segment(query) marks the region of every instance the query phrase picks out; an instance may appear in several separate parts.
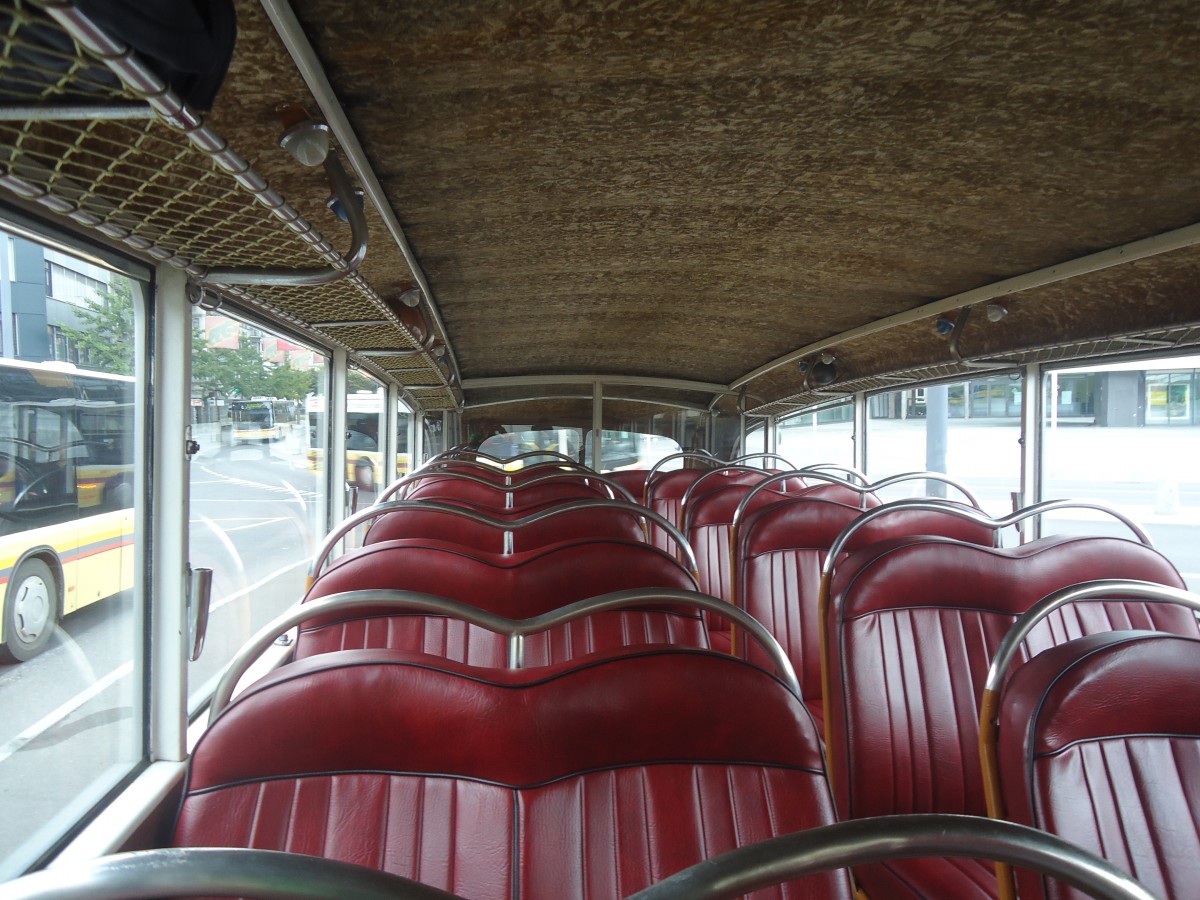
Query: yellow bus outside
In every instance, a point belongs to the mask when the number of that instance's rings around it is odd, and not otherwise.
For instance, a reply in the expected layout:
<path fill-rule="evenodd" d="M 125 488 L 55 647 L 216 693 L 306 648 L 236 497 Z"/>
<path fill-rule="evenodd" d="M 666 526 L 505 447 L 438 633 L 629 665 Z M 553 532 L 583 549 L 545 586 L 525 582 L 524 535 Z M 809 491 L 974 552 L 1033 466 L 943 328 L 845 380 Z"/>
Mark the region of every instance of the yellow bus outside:
<path fill-rule="evenodd" d="M 379 438 L 384 398 L 381 392 L 358 392 L 347 396 L 347 418 L 345 438 L 346 454 L 346 481 L 364 491 L 376 491 L 391 473 L 382 473 L 382 455 L 379 449 Z M 315 445 L 324 421 L 325 409 L 324 396 L 308 397 L 306 403 L 311 443 Z M 400 441 L 396 458 L 396 478 L 408 473 L 409 459 L 407 440 L 407 429 L 400 429 Z M 314 445 L 306 454 L 311 471 L 318 471 L 324 468 L 324 449 Z"/>
<path fill-rule="evenodd" d="M 0 359 L 0 652 L 10 660 L 25 660 L 44 650 L 62 616 L 133 587 L 133 379 L 125 376 L 93 374 L 52 364 L 21 363 Z"/>

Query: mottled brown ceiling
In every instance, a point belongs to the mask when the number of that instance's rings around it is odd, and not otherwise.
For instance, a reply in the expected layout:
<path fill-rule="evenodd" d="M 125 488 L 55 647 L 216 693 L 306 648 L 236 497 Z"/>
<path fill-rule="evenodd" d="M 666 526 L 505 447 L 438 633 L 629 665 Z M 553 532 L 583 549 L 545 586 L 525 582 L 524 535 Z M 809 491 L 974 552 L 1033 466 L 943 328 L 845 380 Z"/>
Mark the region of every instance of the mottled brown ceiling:
<path fill-rule="evenodd" d="M 471 399 L 470 379 L 523 375 L 631 374 L 727 384 L 803 346 L 961 292 L 1200 221 L 1200 33 L 1194 0 L 1065 0 L 1061 2 L 708 2 L 435 0 L 369 3 L 344 0 L 292 0 L 294 6 L 427 278 Z M 989 328 L 979 315 L 961 338 L 965 354 L 994 354 L 1200 322 L 1200 250 L 1186 249 L 1013 295 L 1009 318 Z M 343 232 L 323 211 L 324 179 L 295 165 L 277 148 L 276 102 L 315 104 L 256 0 L 238 0 L 240 33 L 233 66 L 209 121 L 286 196 L 340 243 Z M 950 362 L 946 341 L 921 321 L 837 346 L 846 378 L 927 369 Z M 371 245 L 361 274 L 385 301 L 412 282 L 412 274 L 377 213 L 370 209 Z M 309 322 L 376 316 L 372 299 L 343 315 L 331 291 L 279 304 Z M 337 337 L 356 351 L 413 349 L 412 336 L 390 325 L 367 325 Z M 805 393 L 794 364 L 757 378 L 748 389 L 764 405 Z M 442 381 L 432 359 L 376 356 L 373 363 L 417 384 Z M 455 392 L 441 385 L 438 402 L 453 402 Z"/>
<path fill-rule="evenodd" d="M 772 2 L 710 3 L 420 2 L 368 4 L 331 0 L 297 0 L 294 6 L 376 168 L 436 296 L 465 378 L 540 373 L 624 373 L 727 382 L 806 344 L 958 292 L 1200 220 L 1197 81 L 1200 36 L 1193 2 L 918 3 Z M 861 342 L 864 364 L 877 368 L 942 352 L 937 345 L 879 337 Z M 1057 319 L 1070 322 L 1076 293 L 1093 311 L 1095 288 L 1084 279 L 1056 288 Z M 1133 302 L 1107 294 L 1099 304 Z M 1120 275 L 1103 288 L 1122 291 Z"/>

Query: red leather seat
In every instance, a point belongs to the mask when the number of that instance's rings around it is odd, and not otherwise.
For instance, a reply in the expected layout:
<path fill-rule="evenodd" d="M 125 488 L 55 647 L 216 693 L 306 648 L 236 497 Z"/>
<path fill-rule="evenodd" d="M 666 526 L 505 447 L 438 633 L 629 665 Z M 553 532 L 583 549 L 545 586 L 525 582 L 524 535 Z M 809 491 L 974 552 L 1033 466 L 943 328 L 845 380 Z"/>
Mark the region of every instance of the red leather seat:
<path fill-rule="evenodd" d="M 1196 896 L 1200 879 L 1200 640 L 1172 635 L 1120 631 L 1087 636 L 1049 649 L 1017 669 L 1001 694 L 999 772 L 1007 818 L 1051 832 L 1106 859 L 1130 873 L 1154 895 L 1179 900 Z M 1082 893 L 1031 872 L 1017 870 L 1021 898 L 1078 898 Z"/>
<path fill-rule="evenodd" d="M 682 499 L 688 488 L 708 472 L 708 468 L 686 468 L 676 470 L 659 472 L 646 484 L 646 506 L 677 526 L 679 525 L 679 512 Z M 659 529 L 651 529 L 652 543 L 669 552 L 673 550 L 668 536 Z"/>
<path fill-rule="evenodd" d="M 314 854 L 389 871 L 471 898 L 621 898 L 707 857 L 767 838 L 832 822 L 833 813 L 817 735 L 807 712 L 772 675 L 734 658 L 705 652 L 650 652 L 546 672 L 437 668 L 390 651 L 367 650 L 331 654 L 290 664 L 255 684 L 217 719 L 195 748 L 173 841 L 178 846 L 252 847 Z M 843 871 L 756 893 L 755 897 L 847 898 L 851 892 Z"/>
<path fill-rule="evenodd" d="M 645 534 L 634 508 L 585 508 L 571 510 L 565 509 L 560 513 L 513 529 L 477 521 L 444 509 L 405 509 L 382 516 L 371 526 L 364 543 L 368 545 L 397 539 L 422 538 L 446 542 L 489 553 L 504 553 L 506 531 L 511 533 L 511 553 L 534 549 L 554 543 L 583 539 L 612 539 L 639 542 L 645 540 Z"/>
<path fill-rule="evenodd" d="M 512 555 L 488 557 L 432 542 L 394 541 L 373 544 L 340 557 L 318 578 L 305 598 L 310 600 L 344 591 L 379 589 L 410 590 L 446 597 L 510 618 L 528 618 L 592 596 L 633 588 L 697 589 L 692 575 L 676 559 L 647 543 L 605 540 L 564 543 Z M 504 638 L 464 622 L 427 615 L 357 615 L 348 621 L 324 619 L 305 624 L 295 649 L 298 657 L 348 648 L 386 647 L 423 652 L 485 666 L 504 666 L 506 659 Z M 666 606 L 660 610 L 642 609 L 604 612 L 525 639 L 527 665 L 539 665 L 643 643 L 667 643 L 708 648 L 707 634 L 698 610 Z"/>
<path fill-rule="evenodd" d="M 600 482 L 583 477 L 556 479 L 546 483 L 532 483 L 507 486 L 447 476 L 445 479 L 433 479 L 420 482 L 404 495 L 406 499 L 424 499 L 461 504 L 497 514 L 512 515 L 523 515 L 567 500 L 609 498 L 610 495 Z"/>
<path fill-rule="evenodd" d="M 689 501 L 687 538 L 697 558 L 700 590 L 732 603 L 733 593 L 730 574 L 730 542 L 731 525 L 734 513 L 745 496 L 769 473 L 763 473 L 757 477 L 745 478 L 729 484 L 725 478 L 709 480 L 716 482 L 713 489 Z M 728 621 L 714 615 L 706 615 L 712 647 L 728 652 L 731 644 L 731 631 Z M 767 489 L 754 495 L 751 510 L 783 500 L 788 495 L 779 490 Z"/>
<path fill-rule="evenodd" d="M 938 537 L 919 536 L 886 540 L 849 555 L 834 571 L 827 631 L 829 694 L 825 710 L 828 761 L 837 807 L 842 818 L 923 812 L 986 814 L 978 740 L 978 706 L 985 675 L 998 643 L 1018 615 L 1053 590 L 1088 579 L 1128 578 L 1181 587 L 1183 582 L 1171 562 L 1149 547 L 1124 539 L 1082 536 L 1045 538 L 1011 549 L 990 548 Z M 991 864 L 968 860 L 919 860 L 865 866 L 854 873 L 873 900 L 890 897 L 994 897 L 997 888 Z M 1116 600 L 1073 605 L 1040 623 L 1026 643 L 1031 654 L 1086 633 L 1133 627 L 1199 636 L 1195 618 L 1185 609 Z"/>
<path fill-rule="evenodd" d="M 843 529 L 863 513 L 864 496 L 836 485 L 818 485 L 799 495 L 747 514 L 738 533 L 736 603 L 764 624 L 782 644 L 796 670 L 805 703 L 821 725 L 824 718 L 821 677 L 819 599 L 822 566 L 829 549 Z M 975 543 L 991 543 L 992 530 L 954 515 L 912 509 L 872 521 L 853 535 L 847 549 L 853 551 L 889 536 L 915 534 L 937 534 Z M 745 645 L 739 652 L 756 661 L 764 658 L 756 646 Z M 865 495 L 866 508 L 878 507 L 879 500 L 870 494 Z"/>
<path fill-rule="evenodd" d="M 640 503 L 645 503 L 646 480 L 649 474 L 649 470 L 641 469 L 629 469 L 606 472 L 606 477 L 623 487 Z"/>

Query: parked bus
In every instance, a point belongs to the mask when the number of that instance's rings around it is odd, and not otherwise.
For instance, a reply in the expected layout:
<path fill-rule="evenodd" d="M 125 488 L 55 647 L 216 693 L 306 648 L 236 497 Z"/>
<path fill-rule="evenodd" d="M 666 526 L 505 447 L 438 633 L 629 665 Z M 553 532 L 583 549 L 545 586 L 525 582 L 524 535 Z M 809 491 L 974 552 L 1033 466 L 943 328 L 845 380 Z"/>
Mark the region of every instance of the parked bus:
<path fill-rule="evenodd" d="M 24 661 L 44 649 L 62 616 L 133 587 L 133 445 L 134 385 L 132 377 L 91 373 L 51 366 L 0 360 L 0 444 L 3 448 L 0 477 L 0 582 L 5 585 L 0 607 L 0 641 L 9 659 Z"/>
<path fill-rule="evenodd" d="M 396 477 L 384 471 L 380 442 L 380 435 L 385 427 L 383 417 L 385 400 L 384 391 L 358 391 L 347 396 L 345 439 L 346 467 L 346 481 L 364 492 L 375 492 L 385 478 Z M 306 401 L 306 405 L 311 448 L 308 452 L 309 468 L 318 472 L 323 468 L 324 450 L 319 445 L 319 436 L 324 433 L 325 405 L 324 396 L 310 396 Z M 407 414 L 403 414 L 400 428 L 397 433 L 396 473 L 403 476 L 409 469 Z"/>
<path fill-rule="evenodd" d="M 1200 32 L 1193 3 L 878 4 L 192 0 L 135 18 L 121 4 L 0 0 L 0 376 L 20 383 L 0 400 L 0 891 L 24 873 L 82 872 L 94 859 L 127 850 L 251 845 L 412 878 L 466 897 L 627 896 L 704 859 L 835 820 L 866 832 L 898 826 L 866 803 L 961 814 L 975 829 L 987 808 L 976 742 L 990 725 L 980 659 L 1004 641 L 998 620 L 963 624 L 960 607 L 918 628 L 940 591 L 980 604 L 979 619 L 1067 572 L 1072 583 L 1116 576 L 1117 563 L 1136 556 L 1142 582 L 1200 590 Z M 1175 652 L 1138 657 L 1146 690 L 1165 688 L 1175 720 L 1100 759 L 1098 736 L 1062 729 L 1066 745 L 1027 750 L 1001 730 L 1006 760 L 1037 768 L 1046 805 L 1118 786 L 1095 831 L 1121 839 L 1088 850 L 1169 897 L 1186 897 L 1200 876 L 1195 734 L 1197 682 L 1150 666 Z M 913 498 L 951 516 L 934 483 L 967 488 L 981 512 L 952 534 L 867 535 L 774 559 L 767 539 L 813 535 L 787 522 L 762 535 L 754 565 L 732 545 L 737 492 L 786 476 L 745 502 L 740 527 L 782 516 L 802 486 L 824 491 L 832 523 Z M 1003 874 L 971 861 L 914 869 L 857 864 L 810 896 L 1009 898 Z M 1030 685 L 1030 674 L 1079 649 L 1169 630 L 1146 607 L 1066 619 L 1053 635 L 1030 638 L 1004 691 Z M 558 520 L 562 484 L 575 501 L 617 497 L 619 487 L 661 519 L 611 525 L 592 542 Z M 297 382 L 263 391 L 312 396 L 304 425 L 280 441 L 282 420 L 273 400 L 238 400 L 229 448 L 215 424 L 232 383 L 264 384 L 268 370 Z M 258 633 L 303 603 L 365 590 L 372 604 L 411 603 L 403 616 L 297 621 L 276 637 Z M 595 587 L 658 592 L 542 637 L 486 628 L 530 628 Z M 341 540 L 351 483 L 378 496 L 393 478 L 413 474 L 360 546 Z M 1147 723 L 1105 681 L 1079 726 Z M 837 655 L 852 645 L 878 679 L 855 687 L 838 677 Z M 1030 840 L 1061 861 L 1081 852 L 1037 822 Z M 256 660 L 220 715 L 230 666 L 243 652 Z M 874 582 L 855 567 L 892 552 L 898 569 Z M 876 587 L 863 616 L 838 606 L 858 584 Z M 886 846 L 911 850 L 925 824 L 909 820 Z M 765 582 L 758 630 L 741 577 Z M 943 691 L 926 702 L 885 696 L 885 686 Z M 993 529 L 1017 508 L 1081 498 Z M 1153 761 L 1121 766 L 1138 745 L 1159 740 Z M 212 885 L 175 857 L 158 871 Z M 1195 617 L 1169 617 L 1186 655 Z M 460 516 L 425 533 L 412 512 Z M 620 580 L 669 569 L 671 588 Z M 928 603 L 885 608 L 902 585 Z M 121 357 L 127 377 L 85 373 Z M 851 714 L 890 713 L 861 731 Z M 1045 770 L 1078 763 L 1064 784 Z"/>
<path fill-rule="evenodd" d="M 296 402 L 271 398 L 255 398 L 253 399 L 234 399 L 229 403 L 234 443 L 245 442 L 275 442 L 286 438 L 291 432 L 292 425 L 296 419 Z"/>

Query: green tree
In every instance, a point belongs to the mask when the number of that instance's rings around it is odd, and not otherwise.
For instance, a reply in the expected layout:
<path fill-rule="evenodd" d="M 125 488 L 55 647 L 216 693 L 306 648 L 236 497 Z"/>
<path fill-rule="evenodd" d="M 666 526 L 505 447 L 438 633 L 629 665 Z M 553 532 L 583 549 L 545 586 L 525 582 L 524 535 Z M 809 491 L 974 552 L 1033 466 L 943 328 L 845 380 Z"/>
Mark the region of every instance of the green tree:
<path fill-rule="evenodd" d="M 248 397 L 265 395 L 268 377 L 262 357 L 258 349 L 252 346 L 241 346 L 237 349 L 212 347 L 208 346 L 203 331 L 196 327 L 193 332 L 192 380 L 203 389 L 204 394 L 219 394 L 227 397 L 234 396 Z"/>
<path fill-rule="evenodd" d="M 373 393 L 380 387 L 379 383 L 369 376 L 355 369 L 349 369 L 347 373 L 347 392 L 352 394 L 361 391 L 368 391 Z"/>
<path fill-rule="evenodd" d="M 316 370 L 301 370 L 293 368 L 288 360 L 268 370 L 264 395 L 282 399 L 302 401 L 308 394 L 316 391 Z"/>
<path fill-rule="evenodd" d="M 78 318 L 84 327 L 80 329 L 64 326 L 63 330 L 89 368 L 112 374 L 132 375 L 134 371 L 134 314 L 131 282 L 126 278 L 114 275 L 110 280 L 108 287 L 100 292 L 87 308 L 80 308 Z"/>

